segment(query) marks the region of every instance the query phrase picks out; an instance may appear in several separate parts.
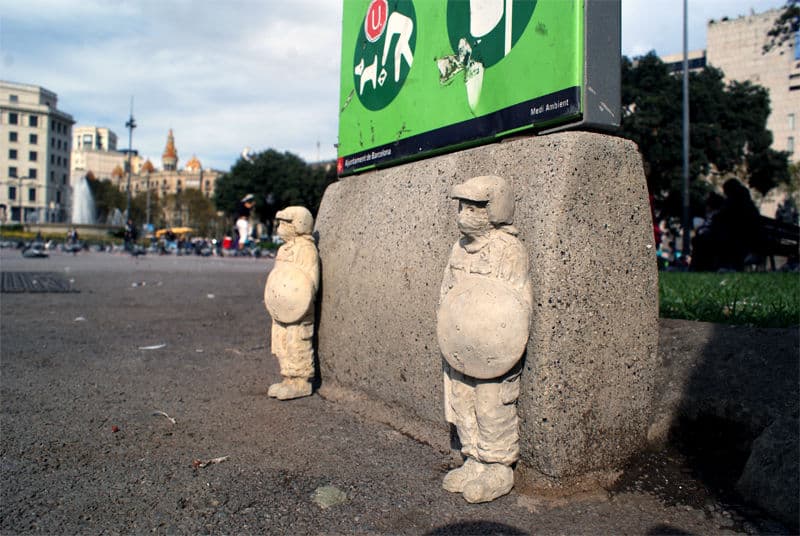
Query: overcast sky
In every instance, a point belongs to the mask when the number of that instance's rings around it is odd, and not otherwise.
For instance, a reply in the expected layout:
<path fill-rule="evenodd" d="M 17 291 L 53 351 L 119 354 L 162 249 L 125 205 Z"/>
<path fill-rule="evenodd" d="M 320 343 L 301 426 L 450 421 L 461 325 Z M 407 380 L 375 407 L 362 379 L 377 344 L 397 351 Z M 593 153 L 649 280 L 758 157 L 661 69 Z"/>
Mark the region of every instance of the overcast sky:
<path fill-rule="evenodd" d="M 0 79 L 42 86 L 59 94 L 59 108 L 73 116 L 77 125 L 107 126 L 119 135 L 119 148 L 128 148 L 126 124 L 132 95 L 137 128 L 133 132 L 133 147 L 159 165 L 168 129 L 173 128 L 181 165 L 196 154 L 204 166 L 227 171 L 246 145 L 258 152 L 269 148 L 292 152 L 309 161 L 336 157 L 341 25 L 341 1 L 329 0 L 0 0 Z M 682 52 L 682 0 L 623 0 L 622 53 L 634 57 L 655 49 L 661 55 Z M 707 20 L 758 13 L 784 5 L 784 0 L 689 0 L 689 48 L 704 49 Z"/>

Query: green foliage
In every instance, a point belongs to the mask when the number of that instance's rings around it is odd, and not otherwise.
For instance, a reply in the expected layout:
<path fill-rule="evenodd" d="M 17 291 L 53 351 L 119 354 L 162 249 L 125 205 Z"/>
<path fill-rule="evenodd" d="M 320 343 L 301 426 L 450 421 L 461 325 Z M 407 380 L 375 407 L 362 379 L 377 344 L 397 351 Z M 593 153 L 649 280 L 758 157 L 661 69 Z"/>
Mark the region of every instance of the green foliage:
<path fill-rule="evenodd" d="M 283 153 L 270 149 L 253 156 L 251 163 L 240 157 L 229 172 L 218 179 L 214 200 L 217 208 L 229 214 L 234 214 L 238 202 L 246 193 L 253 193 L 256 198 L 255 211 L 261 221 L 265 222 L 273 219 L 277 210 L 292 205 L 304 205 L 315 215 L 326 186 L 336 179 L 335 169 L 327 171 L 320 167 L 310 166 L 297 156 L 288 152 Z"/>
<path fill-rule="evenodd" d="M 794 36 L 800 29 L 800 0 L 787 0 L 787 1 L 780 16 L 775 21 L 772 28 L 768 31 L 766 43 L 764 44 L 762 52 L 766 54 L 775 48 L 779 47 Z"/>
<path fill-rule="evenodd" d="M 147 223 L 147 191 L 139 191 L 131 200 L 131 216 L 134 222 L 143 223 Z M 150 191 L 150 219 L 152 223 L 157 225 L 163 218 L 161 218 L 161 199 L 156 189 Z"/>
<path fill-rule="evenodd" d="M 199 190 L 195 188 L 188 188 L 177 194 L 167 194 L 164 198 L 162 205 L 162 216 L 158 226 L 162 227 L 173 226 L 187 226 L 193 228 L 196 236 L 207 236 L 216 235 L 217 224 L 214 203 Z M 168 219 L 168 215 L 173 216 Z"/>
<path fill-rule="evenodd" d="M 695 179 L 714 170 L 723 173 L 746 171 L 745 181 L 763 194 L 778 184 L 789 180 L 787 154 L 770 149 L 772 134 L 765 127 L 770 112 L 769 95 L 764 88 L 747 82 L 725 85 L 722 71 L 709 66 L 698 73 L 690 73 L 689 81 L 690 151 L 690 179 L 691 205 L 696 211 L 701 210 L 708 183 Z M 636 142 L 643 156 L 648 184 L 662 217 L 679 216 L 681 212 L 681 198 L 683 170 L 682 149 L 682 77 L 673 75 L 653 51 L 634 62 L 625 57 L 622 61 L 622 103 L 624 111 L 620 131 L 621 135 Z"/>
<path fill-rule="evenodd" d="M 95 202 L 96 212 L 96 218 L 98 222 L 106 222 L 109 215 L 113 212 L 115 208 L 124 212 L 127 203 L 126 194 L 122 192 L 108 179 L 98 180 L 88 177 L 89 186 Z"/>
<path fill-rule="evenodd" d="M 660 317 L 764 327 L 788 327 L 800 324 L 800 273 L 721 273 L 659 272 Z"/>

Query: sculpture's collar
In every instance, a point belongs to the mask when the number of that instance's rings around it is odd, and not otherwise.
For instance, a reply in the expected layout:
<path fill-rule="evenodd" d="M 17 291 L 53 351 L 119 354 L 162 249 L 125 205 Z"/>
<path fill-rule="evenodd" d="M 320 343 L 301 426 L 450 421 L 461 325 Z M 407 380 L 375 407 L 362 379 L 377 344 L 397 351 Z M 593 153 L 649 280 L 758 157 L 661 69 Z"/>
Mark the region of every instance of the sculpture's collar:
<path fill-rule="evenodd" d="M 479 251 L 485 247 L 489 242 L 489 234 L 485 234 L 474 237 L 463 237 L 461 241 L 463 247 L 469 254 L 475 253 Z"/>
<path fill-rule="evenodd" d="M 292 248 L 295 244 L 302 243 L 302 241 L 308 241 L 313 243 L 314 241 L 313 236 L 306 234 L 302 235 L 296 236 L 285 241 L 284 244 L 288 249 Z"/>
<path fill-rule="evenodd" d="M 472 254 L 481 250 L 492 241 L 497 234 L 505 233 L 516 237 L 520 232 L 513 225 L 505 224 L 497 228 L 493 229 L 486 233 L 478 236 L 471 237 L 463 236 L 461 240 L 461 245 L 468 253 Z"/>

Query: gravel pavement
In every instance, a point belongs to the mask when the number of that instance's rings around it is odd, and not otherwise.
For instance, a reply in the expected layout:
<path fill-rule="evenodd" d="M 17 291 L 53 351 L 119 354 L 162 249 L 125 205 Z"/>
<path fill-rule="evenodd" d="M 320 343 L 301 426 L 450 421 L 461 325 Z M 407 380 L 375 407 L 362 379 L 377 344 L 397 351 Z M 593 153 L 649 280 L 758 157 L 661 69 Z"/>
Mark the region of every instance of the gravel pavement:
<path fill-rule="evenodd" d="M 566 499 L 541 498 L 518 491 L 487 505 L 471 505 L 440 487 L 450 456 L 319 396 L 281 403 L 264 395 L 269 384 L 279 379 L 277 363 L 269 352 L 269 322 L 261 298 L 271 259 L 132 256 L 107 253 L 53 254 L 47 259 L 25 259 L 15 250 L 0 250 L 0 269 L 5 272 L 48 272 L 62 277 L 76 292 L 2 293 L 0 301 L 0 534 L 141 534 L 704 534 L 781 533 L 786 529 L 757 512 L 720 499 L 684 469 L 680 457 L 670 453 L 649 453 L 625 474 L 618 489 Z"/>

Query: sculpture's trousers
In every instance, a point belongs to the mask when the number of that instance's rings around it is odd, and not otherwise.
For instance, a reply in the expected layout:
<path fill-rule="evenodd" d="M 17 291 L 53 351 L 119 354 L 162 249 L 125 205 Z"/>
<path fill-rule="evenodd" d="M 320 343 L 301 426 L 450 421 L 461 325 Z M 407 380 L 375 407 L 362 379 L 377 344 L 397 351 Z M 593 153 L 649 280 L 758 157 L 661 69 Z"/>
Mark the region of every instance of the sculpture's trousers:
<path fill-rule="evenodd" d="M 271 334 L 271 352 L 278 358 L 281 376 L 289 378 L 311 379 L 314 375 L 313 339 L 314 327 L 313 315 L 304 317 L 299 323 L 287 324 L 273 320 Z"/>
<path fill-rule="evenodd" d="M 477 379 L 464 375 L 445 364 L 445 411 L 447 421 L 456 426 L 464 455 L 472 457 L 484 463 L 498 463 L 510 465 L 517 461 L 519 457 L 518 419 L 516 402 L 520 392 L 520 368 L 516 367 L 500 378 L 485 380 Z"/>

